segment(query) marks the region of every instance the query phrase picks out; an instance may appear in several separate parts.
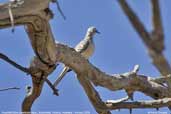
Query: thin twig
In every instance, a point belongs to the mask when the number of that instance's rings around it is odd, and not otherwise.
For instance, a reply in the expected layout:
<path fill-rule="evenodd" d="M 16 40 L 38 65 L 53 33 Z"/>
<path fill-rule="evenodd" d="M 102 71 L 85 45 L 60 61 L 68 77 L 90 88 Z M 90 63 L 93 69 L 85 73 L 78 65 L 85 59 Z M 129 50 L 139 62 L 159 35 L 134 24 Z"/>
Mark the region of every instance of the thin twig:
<path fill-rule="evenodd" d="M 0 54 L 0 58 L 7 62 L 16 68 L 20 70 L 21 70 L 21 71 L 34 76 L 30 70 L 29 68 L 26 68 L 18 64 L 12 60 L 10 59 L 5 55 L 1 53 Z M 55 95 L 57 95 L 58 97 L 58 94 L 59 96 L 58 91 L 53 85 L 47 78 L 45 78 L 45 82 L 47 82 L 47 83 L 53 91 Z"/>
<path fill-rule="evenodd" d="M 11 90 L 19 90 L 21 88 L 15 87 L 10 87 L 8 88 L 0 89 L 0 91 L 4 91 Z"/>
<path fill-rule="evenodd" d="M 11 3 L 10 2 L 8 7 L 9 15 L 11 23 L 12 28 L 12 32 L 14 32 L 15 28 L 14 21 L 14 19 L 11 7 Z"/>
<path fill-rule="evenodd" d="M 56 0 L 56 2 L 57 8 L 64 20 L 66 20 L 66 17 L 63 12 L 58 1 Z"/>
<path fill-rule="evenodd" d="M 56 89 L 50 81 L 46 78 L 44 78 L 45 81 L 50 87 L 53 91 L 53 94 L 57 96 L 59 96 L 58 89 Z"/>
<path fill-rule="evenodd" d="M 16 68 L 28 74 L 30 74 L 30 73 L 29 69 L 22 66 L 18 64 L 12 60 L 10 59 L 5 55 L 1 53 L 0 54 L 0 58 L 2 59 Z"/>
<path fill-rule="evenodd" d="M 59 0 L 50 0 L 54 3 L 56 3 L 57 7 L 57 8 L 59 12 L 65 21 L 66 19 L 66 17 L 63 12 L 58 1 Z"/>

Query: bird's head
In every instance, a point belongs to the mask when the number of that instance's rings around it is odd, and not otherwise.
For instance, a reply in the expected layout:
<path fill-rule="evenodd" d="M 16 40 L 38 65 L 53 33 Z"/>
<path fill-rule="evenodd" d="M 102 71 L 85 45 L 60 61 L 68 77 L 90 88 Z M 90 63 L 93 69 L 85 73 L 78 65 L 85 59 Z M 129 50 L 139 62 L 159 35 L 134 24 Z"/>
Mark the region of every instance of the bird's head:
<path fill-rule="evenodd" d="M 95 28 L 97 27 L 92 26 L 88 28 L 87 33 L 88 36 L 93 37 L 96 33 L 99 34 L 101 33 Z"/>

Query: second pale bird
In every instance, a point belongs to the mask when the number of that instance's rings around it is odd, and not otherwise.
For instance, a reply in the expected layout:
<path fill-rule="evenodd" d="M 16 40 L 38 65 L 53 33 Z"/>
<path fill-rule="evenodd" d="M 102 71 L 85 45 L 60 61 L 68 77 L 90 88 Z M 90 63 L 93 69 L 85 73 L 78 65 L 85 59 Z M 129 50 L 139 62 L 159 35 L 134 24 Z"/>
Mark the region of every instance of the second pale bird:
<path fill-rule="evenodd" d="M 89 27 L 87 31 L 86 35 L 83 40 L 78 43 L 75 48 L 76 51 L 80 53 L 81 53 L 81 55 L 87 59 L 89 59 L 89 57 L 93 54 L 95 46 L 94 43 L 93 38 L 96 33 L 101 33 L 94 27 Z M 65 75 L 70 69 L 69 67 L 65 66 L 64 67 L 62 71 L 57 79 L 54 84 L 55 88 L 63 78 Z"/>

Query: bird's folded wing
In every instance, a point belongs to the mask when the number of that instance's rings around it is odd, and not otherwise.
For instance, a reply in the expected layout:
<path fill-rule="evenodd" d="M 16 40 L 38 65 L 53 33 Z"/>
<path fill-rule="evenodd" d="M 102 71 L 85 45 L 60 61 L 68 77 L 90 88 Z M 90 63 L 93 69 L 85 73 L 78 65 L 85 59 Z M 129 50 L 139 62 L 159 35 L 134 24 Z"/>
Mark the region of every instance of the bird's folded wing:
<path fill-rule="evenodd" d="M 89 45 L 89 41 L 87 40 L 82 40 L 77 46 L 76 44 L 75 50 L 80 53 L 84 52 L 88 47 Z"/>

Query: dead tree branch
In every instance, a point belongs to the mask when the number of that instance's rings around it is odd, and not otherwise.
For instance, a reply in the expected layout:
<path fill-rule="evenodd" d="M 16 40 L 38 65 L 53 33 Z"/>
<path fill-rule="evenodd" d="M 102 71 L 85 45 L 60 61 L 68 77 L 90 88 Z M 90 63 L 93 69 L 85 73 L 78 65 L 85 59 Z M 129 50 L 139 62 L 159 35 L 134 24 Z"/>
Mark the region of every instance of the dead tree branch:
<path fill-rule="evenodd" d="M 153 8 L 153 19 L 154 31 L 153 31 L 151 36 L 150 32 L 149 34 L 143 25 L 140 21 L 140 20 L 136 15 L 129 5 L 127 3 L 125 0 L 120 0 L 118 1 L 122 9 L 137 32 L 140 36 L 141 40 L 142 39 L 148 50 L 149 54 L 152 59 L 154 65 L 160 72 L 163 76 L 165 76 L 171 73 L 171 68 L 168 62 L 164 56 L 162 52 L 164 50 L 163 41 L 164 37 L 163 34 L 162 21 L 161 23 L 160 11 L 159 7 L 158 0 L 151 0 L 151 1 Z M 171 88 L 171 80 L 170 78 L 167 82 L 169 88 Z"/>
<path fill-rule="evenodd" d="M 171 95 L 166 87 L 153 81 L 150 80 L 152 79 L 148 76 L 146 76 L 139 74 L 137 74 L 131 71 L 131 72 L 126 73 L 122 74 L 118 74 L 110 75 L 105 73 L 101 71 L 86 60 L 82 57 L 81 57 L 79 53 L 75 52 L 75 50 L 66 46 L 61 44 L 57 44 L 58 57 L 60 57 L 59 60 L 61 62 L 68 66 L 76 72 L 77 74 L 84 75 L 84 73 L 88 74 L 86 76 L 94 85 L 104 87 L 112 91 L 120 90 L 122 89 L 134 91 L 140 91 L 147 95 L 152 97 L 156 99 L 159 98 L 163 98 L 167 96 Z"/>
<path fill-rule="evenodd" d="M 8 88 L 0 89 L 0 91 L 4 91 L 11 90 L 19 90 L 21 88 L 15 87 L 10 87 Z"/>
<path fill-rule="evenodd" d="M 34 58 L 32 62 L 31 61 L 30 69 L 32 73 L 31 75 L 32 77 L 33 87 L 31 92 L 27 94 L 22 104 L 22 111 L 25 112 L 30 112 L 33 102 L 38 98 L 41 93 L 44 81 L 51 72 L 55 69 L 56 63 L 56 52 L 55 54 L 56 49 L 54 39 L 50 29 L 49 20 L 52 16 L 50 10 L 48 10 L 49 2 L 48 0 L 36 0 L 38 1 L 30 0 L 23 0 L 24 2 L 20 5 L 16 7 L 15 8 L 16 4 L 12 4 L 11 9 L 13 12 L 14 24 L 17 25 L 24 25 L 26 26 L 26 30 L 28 34 L 34 51 L 37 57 L 38 58 Z M 5 4 L 0 6 L 1 15 L 0 20 L 0 28 L 9 27 L 11 22 L 9 21 L 8 8 L 8 4 Z"/>
<path fill-rule="evenodd" d="M 161 17 L 160 8 L 159 4 L 159 0 L 151 0 L 151 3 L 152 7 L 151 5 L 152 9 L 152 17 L 153 27 L 155 28 L 153 28 L 155 32 L 159 34 L 159 38 L 162 38 L 163 40 L 164 35 L 163 31 L 163 27 Z"/>
<path fill-rule="evenodd" d="M 25 99 L 23 100 L 22 107 L 22 112 L 31 112 L 31 109 L 32 105 L 36 99 L 40 96 L 44 82 L 45 81 L 41 81 L 38 83 L 36 78 L 32 77 L 33 87 L 31 90 L 32 91 L 29 91 L 26 95 Z"/>
<path fill-rule="evenodd" d="M 157 108 L 166 107 L 170 105 L 171 105 L 171 98 L 162 98 L 164 99 L 153 100 L 143 101 L 127 102 L 122 102 L 116 103 L 108 102 L 107 101 L 106 106 L 109 110 L 120 109 L 130 109 L 135 108 L 133 109 L 140 108 L 138 109 L 143 108 L 143 109 L 146 108 Z"/>
<path fill-rule="evenodd" d="M 6 54 L 0 53 L 0 59 L 2 59 L 16 68 L 20 70 L 25 73 L 30 73 L 30 70 L 29 72 L 28 68 L 23 67 L 15 62 L 13 60 L 9 59 L 10 58 L 5 55 Z"/>
<path fill-rule="evenodd" d="M 111 112 L 105 109 L 107 108 L 104 108 L 105 104 L 100 97 L 100 96 L 91 83 L 85 76 L 78 75 L 77 77 L 80 83 L 84 89 L 84 90 L 86 93 L 90 101 L 96 110 L 99 114 L 111 114 Z"/>
<path fill-rule="evenodd" d="M 97 68 L 84 58 L 72 48 L 65 45 L 59 43 L 55 43 L 52 32 L 50 26 L 49 21 L 52 17 L 52 13 L 49 9 L 49 4 L 50 0 L 23 0 L 23 3 L 17 6 L 13 2 L 11 9 L 13 13 L 14 23 L 15 26 L 20 25 L 25 25 L 27 33 L 29 37 L 31 45 L 36 55 L 31 62 L 29 69 L 32 78 L 33 86 L 28 92 L 22 104 L 22 112 L 31 112 L 31 108 L 36 99 L 40 96 L 45 80 L 54 70 L 57 62 L 61 62 L 75 71 L 78 76 L 78 80 L 79 80 L 92 104 L 98 113 L 105 114 L 110 114 L 109 110 L 124 108 L 140 108 L 143 106 L 151 108 L 157 108 L 165 106 L 170 106 L 170 99 L 171 93 L 167 87 L 163 85 L 163 81 L 158 81 L 158 79 L 153 79 L 149 76 L 142 75 L 137 73 L 139 68 L 137 65 L 131 72 L 120 74 L 111 75 L 103 72 Z M 147 32 L 143 25 L 135 14 L 130 8 L 128 4 L 123 0 L 118 0 L 125 13 L 128 17 L 132 24 L 136 29 L 149 51 L 149 53 L 154 63 L 163 76 L 167 77 L 171 70 L 170 66 L 162 54 L 163 48 L 159 50 L 151 37 L 153 36 Z M 104 103 L 95 89 L 92 84 L 106 88 L 112 91 L 124 90 L 128 93 L 128 97 L 121 100 L 115 100 L 120 102 Z M 8 14 L 8 4 L 0 5 L 0 28 L 2 29 L 11 26 L 10 18 Z M 154 101 L 134 102 L 128 103 L 124 101 L 132 97 L 132 94 L 136 91 L 141 92 L 148 96 L 152 97 L 154 99 L 159 99 Z M 17 64 L 8 58 L 7 58 L 0 53 L 0 57 L 17 68 L 24 71 L 28 71 L 28 69 L 21 66 Z M 165 78 L 170 88 L 169 82 L 170 78 Z"/>
<path fill-rule="evenodd" d="M 7 62 L 11 65 L 23 72 L 27 74 L 29 74 L 33 76 L 34 76 L 34 75 L 30 69 L 28 68 L 26 68 L 18 64 L 5 55 L 1 53 L 0 54 L 0 59 L 2 59 Z M 58 94 L 59 96 L 58 91 L 53 85 L 47 78 L 44 78 L 45 81 L 53 91 L 54 94 L 58 96 Z"/>
<path fill-rule="evenodd" d="M 126 16 L 127 16 L 132 25 L 135 29 L 139 35 L 140 37 L 141 35 L 142 40 L 146 46 L 150 46 L 151 45 L 151 41 L 150 36 L 148 32 L 145 28 L 143 24 L 137 16 L 130 7 L 125 0 L 118 0 L 119 3 Z"/>

